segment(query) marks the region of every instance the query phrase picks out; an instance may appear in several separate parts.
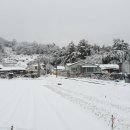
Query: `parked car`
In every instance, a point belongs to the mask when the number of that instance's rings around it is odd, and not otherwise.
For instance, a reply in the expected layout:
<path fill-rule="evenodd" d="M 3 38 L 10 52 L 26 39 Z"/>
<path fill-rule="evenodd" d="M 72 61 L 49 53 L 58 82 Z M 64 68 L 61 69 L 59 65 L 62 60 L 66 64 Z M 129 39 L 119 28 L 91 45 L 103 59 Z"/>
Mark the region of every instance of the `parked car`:
<path fill-rule="evenodd" d="M 14 75 L 13 73 L 9 73 L 8 76 L 9 79 L 11 79 L 15 76 Z"/>

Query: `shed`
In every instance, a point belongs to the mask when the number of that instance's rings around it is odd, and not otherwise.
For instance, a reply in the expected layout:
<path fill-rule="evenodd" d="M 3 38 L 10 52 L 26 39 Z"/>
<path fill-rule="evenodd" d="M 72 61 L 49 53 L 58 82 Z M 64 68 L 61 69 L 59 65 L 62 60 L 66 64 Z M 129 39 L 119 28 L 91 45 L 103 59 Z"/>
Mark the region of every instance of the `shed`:
<path fill-rule="evenodd" d="M 101 68 L 102 72 L 109 72 L 110 73 L 115 72 L 119 72 L 119 65 L 115 64 L 100 64 L 99 67 Z"/>
<path fill-rule="evenodd" d="M 0 69 L 0 73 L 5 74 L 11 73 L 18 74 L 25 73 L 26 71 L 26 69 L 21 67 L 2 67 L 4 68 Z"/>

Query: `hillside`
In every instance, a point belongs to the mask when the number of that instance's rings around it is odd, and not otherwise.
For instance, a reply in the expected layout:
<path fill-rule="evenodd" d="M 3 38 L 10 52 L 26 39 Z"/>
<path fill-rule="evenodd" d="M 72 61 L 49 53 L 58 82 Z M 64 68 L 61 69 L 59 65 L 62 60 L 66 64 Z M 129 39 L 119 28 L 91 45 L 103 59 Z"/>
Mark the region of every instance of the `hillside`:
<path fill-rule="evenodd" d="M 78 45 L 76 45 L 72 42 L 71 42 L 66 46 L 61 48 L 54 43 L 50 44 L 40 44 L 36 42 L 30 42 L 32 43 L 26 42 L 17 42 L 17 40 L 15 40 L 9 41 L 2 38 L 0 38 L 0 62 L 3 58 L 20 57 L 29 57 L 37 55 L 39 57 L 40 61 L 45 63 L 46 64 L 48 63 L 54 66 L 57 65 L 61 64 L 63 65 L 67 63 L 72 63 L 81 60 L 86 60 L 87 62 L 94 63 L 103 63 L 107 64 L 112 62 L 114 60 L 118 60 L 116 61 L 121 62 L 125 60 L 129 60 L 130 58 L 130 51 L 129 44 L 125 42 L 123 41 L 125 40 L 115 39 L 113 41 L 113 45 L 111 46 L 101 46 L 94 44 L 94 45 L 89 43 L 87 40 L 83 39 L 79 41 Z"/>

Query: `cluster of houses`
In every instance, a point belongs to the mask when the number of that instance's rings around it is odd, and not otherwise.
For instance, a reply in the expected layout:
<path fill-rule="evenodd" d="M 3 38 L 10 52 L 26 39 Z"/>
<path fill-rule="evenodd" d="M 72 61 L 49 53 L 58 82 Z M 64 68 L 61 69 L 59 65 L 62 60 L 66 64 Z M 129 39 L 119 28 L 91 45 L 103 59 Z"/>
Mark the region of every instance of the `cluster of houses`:
<path fill-rule="evenodd" d="M 0 64 L 0 77 L 3 78 L 8 78 L 10 74 L 11 76 L 11 74 L 15 77 L 20 77 L 18 76 L 22 77 L 21 76 L 25 77 L 29 77 L 33 76 L 33 77 L 35 76 L 36 77 L 38 73 L 38 70 L 40 70 L 39 73 L 40 71 L 40 75 L 44 75 L 46 71 L 45 70 L 45 65 L 41 63 L 40 64 L 36 63 L 38 64 L 35 63 L 35 64 L 28 65 L 28 62 L 22 61 L 15 61 L 10 59 L 9 61 L 9 59 L 5 61 L 4 59 Z"/>
<path fill-rule="evenodd" d="M 64 66 L 56 66 L 58 67 L 54 69 L 53 73 L 57 75 L 71 77 L 81 76 L 84 77 L 94 77 L 92 78 L 96 77 L 96 79 L 99 75 L 99 77 L 103 77 L 105 75 L 114 79 L 118 78 L 119 79 L 123 79 L 125 74 L 130 74 L 130 62 L 125 62 L 121 64 L 123 65 L 113 64 L 94 64 L 83 61 L 77 61 L 79 62 L 72 63 L 68 63 Z"/>
<path fill-rule="evenodd" d="M 85 61 L 82 60 L 74 63 L 68 63 L 64 66 L 56 66 L 58 67 L 54 68 L 51 70 L 52 74 L 54 74 L 58 76 L 73 77 L 84 77 L 101 78 L 110 78 L 111 75 L 111 79 L 123 79 L 125 74 L 126 74 L 130 75 L 130 62 L 128 61 L 124 62 L 121 64 L 95 64 L 89 63 Z M 6 77 L 11 73 L 15 75 L 16 76 L 23 76 L 27 77 L 31 76 L 44 75 L 47 73 L 46 65 L 42 63 L 38 63 L 28 64 L 27 62 L 23 61 L 5 60 L 7 61 L 2 61 L 0 64 L 0 77 Z"/>

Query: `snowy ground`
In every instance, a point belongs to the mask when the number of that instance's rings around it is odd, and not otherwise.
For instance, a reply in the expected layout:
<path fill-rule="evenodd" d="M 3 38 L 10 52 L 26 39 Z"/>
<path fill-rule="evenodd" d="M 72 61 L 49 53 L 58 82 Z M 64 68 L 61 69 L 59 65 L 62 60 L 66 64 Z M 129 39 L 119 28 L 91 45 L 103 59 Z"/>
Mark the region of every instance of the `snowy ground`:
<path fill-rule="evenodd" d="M 111 130 L 111 115 L 114 115 L 114 130 L 130 130 L 130 84 L 126 84 L 122 82 L 103 81 L 99 80 L 85 79 L 68 79 L 60 77 L 56 78 L 52 76 L 47 77 L 43 77 L 38 79 L 13 79 L 9 80 L 5 79 L 0 79 L 0 130 L 9 130 L 12 125 L 14 126 L 14 130 Z M 58 85 L 59 82 L 62 85 Z"/>

